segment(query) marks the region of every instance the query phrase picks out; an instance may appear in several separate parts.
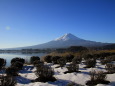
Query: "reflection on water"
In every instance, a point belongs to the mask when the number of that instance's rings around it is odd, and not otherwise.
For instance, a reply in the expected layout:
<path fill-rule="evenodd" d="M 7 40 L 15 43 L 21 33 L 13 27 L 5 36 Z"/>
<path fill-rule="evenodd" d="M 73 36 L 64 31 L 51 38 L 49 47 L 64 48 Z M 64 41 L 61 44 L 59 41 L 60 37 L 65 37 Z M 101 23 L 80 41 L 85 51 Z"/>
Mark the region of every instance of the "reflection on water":
<path fill-rule="evenodd" d="M 0 58 L 2 58 L 6 59 L 7 64 L 6 65 L 6 66 L 10 66 L 10 62 L 12 58 L 19 57 L 26 59 L 28 59 L 29 60 L 31 56 L 39 56 L 40 57 L 46 55 L 48 53 L 33 53 L 29 54 L 15 53 L 0 53 Z"/>

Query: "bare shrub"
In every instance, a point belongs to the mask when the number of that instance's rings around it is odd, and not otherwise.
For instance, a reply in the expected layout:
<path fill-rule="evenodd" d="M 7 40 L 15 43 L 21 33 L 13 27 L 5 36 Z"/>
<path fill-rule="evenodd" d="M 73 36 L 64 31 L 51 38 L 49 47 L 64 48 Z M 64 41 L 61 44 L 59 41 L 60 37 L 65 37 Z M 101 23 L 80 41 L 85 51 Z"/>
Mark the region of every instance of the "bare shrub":
<path fill-rule="evenodd" d="M 77 64 L 71 64 L 65 67 L 69 70 L 63 73 L 67 74 L 66 73 L 79 72 L 79 65 Z"/>
<path fill-rule="evenodd" d="M 99 80 L 105 81 L 106 79 L 106 73 L 105 75 L 103 71 L 96 71 L 94 70 L 90 72 L 91 81 L 101 81 Z"/>
<path fill-rule="evenodd" d="M 106 78 L 106 73 L 105 75 L 103 71 L 98 71 L 96 75 L 96 80 L 99 81 L 105 81 L 107 77 Z"/>
<path fill-rule="evenodd" d="M 91 81 L 95 81 L 96 79 L 96 71 L 94 70 L 95 71 L 91 71 L 90 74 Z"/>
<path fill-rule="evenodd" d="M 89 59 L 85 61 L 86 67 L 84 68 L 88 68 L 95 67 L 96 63 L 96 59 Z"/>
<path fill-rule="evenodd" d="M 115 65 L 111 63 L 107 63 L 105 67 L 105 69 L 106 69 L 108 73 L 115 73 Z"/>
<path fill-rule="evenodd" d="M 57 80 L 53 77 L 54 73 L 54 70 L 49 66 L 43 66 L 39 68 L 38 67 L 35 73 L 38 78 L 37 77 L 36 81 L 45 82 L 50 81 L 54 81 Z"/>
<path fill-rule="evenodd" d="M 87 81 L 86 85 L 90 85 L 90 86 L 98 84 L 107 84 L 111 82 L 107 81 L 106 82 L 106 77 L 107 79 L 106 74 L 105 75 L 103 71 L 96 71 L 94 70 L 90 72 L 90 79 L 91 80 Z"/>

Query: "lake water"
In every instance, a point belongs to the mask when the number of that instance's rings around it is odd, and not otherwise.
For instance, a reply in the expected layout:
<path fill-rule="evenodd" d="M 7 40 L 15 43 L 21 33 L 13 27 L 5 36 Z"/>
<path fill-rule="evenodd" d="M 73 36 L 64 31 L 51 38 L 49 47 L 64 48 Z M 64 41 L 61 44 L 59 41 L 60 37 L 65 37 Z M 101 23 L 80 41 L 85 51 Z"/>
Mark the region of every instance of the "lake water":
<path fill-rule="evenodd" d="M 35 53 L 29 54 L 15 53 L 0 53 L 0 58 L 2 58 L 6 59 L 6 63 L 7 61 L 6 66 L 10 66 L 10 63 L 11 59 L 15 58 L 16 57 L 25 58 L 23 59 L 29 60 L 31 56 L 37 56 L 41 57 L 47 54 L 48 53 Z"/>

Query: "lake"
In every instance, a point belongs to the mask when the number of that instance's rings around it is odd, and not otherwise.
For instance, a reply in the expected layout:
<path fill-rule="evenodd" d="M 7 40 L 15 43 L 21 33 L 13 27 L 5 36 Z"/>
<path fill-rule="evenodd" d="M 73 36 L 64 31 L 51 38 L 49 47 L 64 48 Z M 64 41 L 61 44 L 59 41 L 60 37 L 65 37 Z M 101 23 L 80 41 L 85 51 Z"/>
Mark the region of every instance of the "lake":
<path fill-rule="evenodd" d="M 15 58 L 16 57 L 25 58 L 23 59 L 29 60 L 31 56 L 37 56 L 41 57 L 47 54 L 48 53 L 35 53 L 29 54 L 15 53 L 0 53 L 0 58 L 2 58 L 6 59 L 6 63 L 7 61 L 6 66 L 10 66 L 10 63 L 11 59 Z"/>

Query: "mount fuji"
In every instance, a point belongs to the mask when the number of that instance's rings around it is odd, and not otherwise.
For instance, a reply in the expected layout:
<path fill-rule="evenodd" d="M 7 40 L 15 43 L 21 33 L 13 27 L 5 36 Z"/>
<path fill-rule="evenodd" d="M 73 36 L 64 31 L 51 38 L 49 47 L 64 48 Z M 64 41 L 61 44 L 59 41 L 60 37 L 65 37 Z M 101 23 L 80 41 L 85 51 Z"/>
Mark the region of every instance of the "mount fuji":
<path fill-rule="evenodd" d="M 31 49 L 29 48 L 34 49 L 39 49 L 54 48 L 66 48 L 72 46 L 78 46 L 93 47 L 97 47 L 107 45 L 111 43 L 104 43 L 92 41 L 82 39 L 77 37 L 70 33 L 68 33 L 64 35 L 63 36 L 53 40 L 46 43 L 41 44 L 27 47 L 23 47 L 19 49 Z"/>
<path fill-rule="evenodd" d="M 8 48 L 5 50 L 9 49 L 10 50 L 14 50 L 29 49 L 41 49 L 56 48 L 67 48 L 71 46 L 77 46 L 92 47 L 99 47 L 111 44 L 113 43 L 104 43 L 98 42 L 87 40 L 82 39 L 73 35 L 74 34 L 68 33 L 58 38 L 53 40 L 46 43 L 36 45 L 32 46 L 23 47 L 13 48 Z"/>

